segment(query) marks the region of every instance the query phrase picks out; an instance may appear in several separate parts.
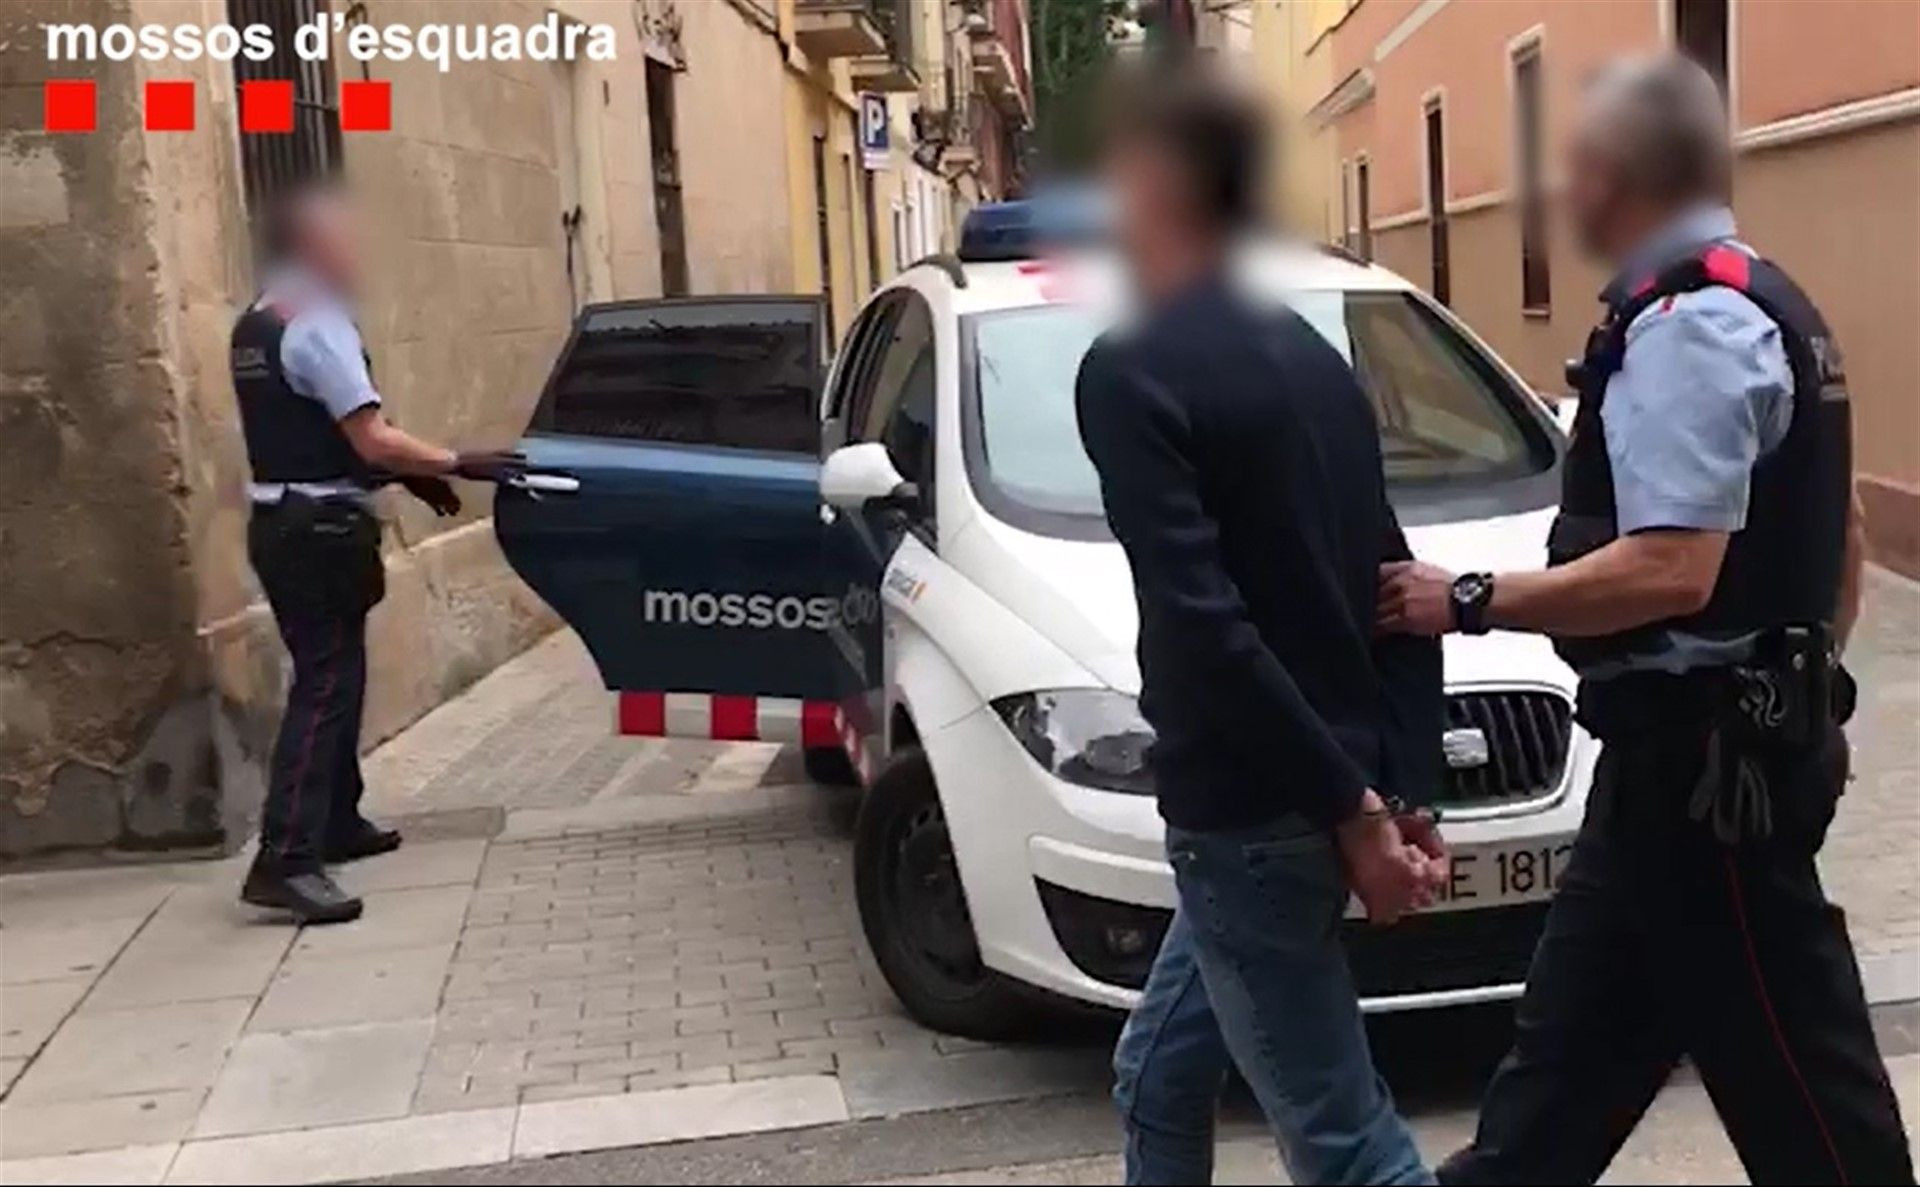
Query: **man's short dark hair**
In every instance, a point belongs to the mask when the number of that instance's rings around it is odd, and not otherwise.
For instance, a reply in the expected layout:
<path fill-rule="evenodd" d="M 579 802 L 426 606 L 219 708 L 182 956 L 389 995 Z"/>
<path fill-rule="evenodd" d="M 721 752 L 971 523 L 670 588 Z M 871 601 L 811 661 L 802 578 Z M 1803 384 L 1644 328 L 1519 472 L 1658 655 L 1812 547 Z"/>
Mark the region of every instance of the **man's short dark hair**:
<path fill-rule="evenodd" d="M 1268 147 L 1268 128 L 1261 112 L 1251 99 L 1201 62 L 1188 59 L 1147 68 L 1121 81 L 1118 96 L 1108 109 L 1107 147 L 1146 144 L 1171 158 L 1188 178 L 1201 217 L 1217 230 L 1239 230 L 1259 221 Z"/>

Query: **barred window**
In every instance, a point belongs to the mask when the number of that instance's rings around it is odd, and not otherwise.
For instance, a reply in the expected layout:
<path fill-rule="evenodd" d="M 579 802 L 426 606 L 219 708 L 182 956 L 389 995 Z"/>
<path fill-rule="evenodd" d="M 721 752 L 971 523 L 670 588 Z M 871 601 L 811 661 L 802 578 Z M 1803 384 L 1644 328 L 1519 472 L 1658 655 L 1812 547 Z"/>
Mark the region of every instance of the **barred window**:
<path fill-rule="evenodd" d="M 277 194 L 305 182 L 337 174 L 341 166 L 342 149 L 337 92 L 330 60 L 304 61 L 293 50 L 297 30 L 329 15 L 329 0 L 228 0 L 230 22 L 241 29 L 256 23 L 271 28 L 275 52 L 268 60 L 256 62 L 239 55 L 232 61 L 236 83 L 283 79 L 293 83 L 293 128 L 291 133 L 244 133 L 240 134 L 243 173 L 249 212 L 258 217 Z"/>

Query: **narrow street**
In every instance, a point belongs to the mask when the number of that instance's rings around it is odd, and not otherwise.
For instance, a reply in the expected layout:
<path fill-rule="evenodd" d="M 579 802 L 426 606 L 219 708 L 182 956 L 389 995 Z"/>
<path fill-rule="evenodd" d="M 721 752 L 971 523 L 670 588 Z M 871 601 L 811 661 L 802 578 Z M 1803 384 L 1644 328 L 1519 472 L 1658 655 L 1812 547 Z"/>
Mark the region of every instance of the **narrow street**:
<path fill-rule="evenodd" d="M 17 874 L 0 881 L 0 964 L 6 986 L 0 1176 L 20 1182 L 343 1181 L 426 1172 L 429 1182 L 729 1181 L 1098 1182 L 1116 1178 L 1118 1133 L 1104 1096 L 1113 1020 L 1076 1021 L 1045 1043 L 996 1047 L 933 1034 L 904 1017 L 865 951 L 850 892 L 850 796 L 805 783 L 796 753 L 775 746 L 613 738 L 606 695 L 577 639 L 563 632 L 541 643 L 379 749 L 367 764 L 371 813 L 407 830 L 407 846 L 344 875 L 369 908 L 357 924 L 301 932 L 265 923 L 233 899 L 244 858 Z M 1910 1116 L 1920 1107 L 1920 805 L 1915 802 L 1920 590 L 1876 574 L 1861 654 L 1868 697 L 1856 736 L 1860 767 L 1824 859 L 1834 894 L 1849 910 L 1884 1046 Z M 1468 1133 L 1479 1083 L 1503 1044 L 1501 1011 L 1385 1019 L 1375 1028 L 1379 1057 L 1430 1154 L 1445 1152 Z M 1698 1083 L 1682 1074 L 1614 1169 L 1619 1181 L 1715 1181 L 1738 1173 Z M 1232 1104 L 1221 1140 L 1222 1181 L 1268 1181 L 1278 1168 L 1250 1107 Z"/>

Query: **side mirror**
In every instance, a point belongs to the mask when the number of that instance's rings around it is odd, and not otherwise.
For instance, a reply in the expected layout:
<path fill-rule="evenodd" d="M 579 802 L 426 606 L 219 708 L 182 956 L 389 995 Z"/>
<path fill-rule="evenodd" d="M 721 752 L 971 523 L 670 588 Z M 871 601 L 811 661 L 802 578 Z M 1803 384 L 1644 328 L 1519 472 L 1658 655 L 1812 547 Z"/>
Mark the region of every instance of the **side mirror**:
<path fill-rule="evenodd" d="M 827 456 L 821 467 L 819 485 L 821 497 L 826 504 L 842 509 L 855 510 L 877 503 L 904 504 L 917 498 L 917 490 L 898 473 L 884 444 L 877 442 L 863 442 L 840 447 Z"/>
<path fill-rule="evenodd" d="M 1569 395 L 1554 400 L 1551 405 L 1551 415 L 1564 434 L 1571 434 L 1575 415 L 1577 411 L 1579 402 L 1577 397 Z"/>

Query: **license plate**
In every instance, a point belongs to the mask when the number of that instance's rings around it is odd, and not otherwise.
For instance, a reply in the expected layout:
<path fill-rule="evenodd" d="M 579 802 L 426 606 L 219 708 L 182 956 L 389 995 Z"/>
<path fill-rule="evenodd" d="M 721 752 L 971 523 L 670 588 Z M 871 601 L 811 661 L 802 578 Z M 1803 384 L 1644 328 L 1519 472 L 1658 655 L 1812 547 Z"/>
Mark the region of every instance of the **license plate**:
<path fill-rule="evenodd" d="M 1433 905 L 1423 910 L 1431 912 L 1465 910 L 1549 900 L 1564 874 L 1572 851 L 1573 835 L 1547 837 L 1455 847 L 1451 853 L 1451 880 Z M 1364 910 L 1356 899 L 1350 900 L 1346 914 L 1352 918 L 1364 917 Z"/>
<path fill-rule="evenodd" d="M 1560 882 L 1570 858 L 1574 838 L 1565 836 L 1458 847 L 1452 853 L 1450 882 L 1431 910 L 1457 910 L 1540 901 L 1550 898 Z"/>

